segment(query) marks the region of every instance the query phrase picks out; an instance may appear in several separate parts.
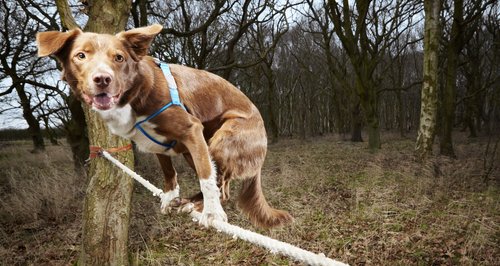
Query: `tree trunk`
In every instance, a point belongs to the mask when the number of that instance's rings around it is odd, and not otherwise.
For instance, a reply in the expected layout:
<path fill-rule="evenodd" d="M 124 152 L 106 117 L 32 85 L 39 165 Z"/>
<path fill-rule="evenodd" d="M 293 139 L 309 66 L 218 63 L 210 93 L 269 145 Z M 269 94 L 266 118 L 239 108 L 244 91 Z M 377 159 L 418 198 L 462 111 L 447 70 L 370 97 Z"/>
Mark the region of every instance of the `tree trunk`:
<path fill-rule="evenodd" d="M 375 115 L 369 115 L 371 116 L 367 118 L 368 134 L 368 148 L 369 148 L 371 152 L 376 152 L 381 148 L 380 131 L 379 121 L 377 116 Z"/>
<path fill-rule="evenodd" d="M 91 161 L 89 172 L 90 182 L 87 188 L 84 207 L 84 216 L 81 257 L 79 263 L 85 265 L 129 265 L 128 246 L 128 235 L 130 211 L 130 206 L 133 184 L 133 180 L 123 172 L 103 158 L 98 158 Z M 131 0 L 110 1 L 100 0 L 89 1 L 89 19 L 85 30 L 93 32 L 113 34 L 124 29 L 130 12 Z M 127 146 L 131 142 L 112 135 L 108 132 L 107 127 L 96 113 L 84 106 L 88 130 L 89 141 L 93 145 L 105 148 Z M 133 151 L 119 153 L 118 159 L 132 169 L 134 162 Z"/>
<path fill-rule="evenodd" d="M 122 171 L 103 158 L 92 159 L 89 170 L 90 182 L 87 188 L 84 207 L 84 217 L 82 241 L 82 252 L 80 260 L 81 265 L 128 265 L 128 234 L 131 198 L 133 185 L 133 180 Z M 97 114 L 85 107 L 90 144 L 104 148 L 111 147 L 121 147 L 129 144 L 129 141 L 110 135 L 105 124 L 101 121 Z M 118 159 L 130 168 L 133 168 L 134 162 L 133 151 L 119 153 Z"/>
<path fill-rule="evenodd" d="M 142 27 L 147 26 L 148 23 L 147 18 L 147 7 L 148 1 L 146 0 L 137 0 L 132 3 L 132 6 L 131 11 L 135 27 Z"/>
<path fill-rule="evenodd" d="M 71 118 L 67 124 L 66 122 L 65 128 L 67 132 L 67 141 L 71 148 L 73 157 L 74 166 L 76 171 L 79 172 L 83 170 L 83 166 L 85 161 L 89 155 L 89 141 L 88 137 L 84 111 L 81 104 L 75 97 L 72 93 L 67 97 L 66 101 L 69 110 L 71 114 Z"/>
<path fill-rule="evenodd" d="M 361 103 L 365 115 L 367 130 L 368 128 L 368 147 L 371 152 L 376 152 L 381 148 L 380 133 L 379 121 L 378 114 L 378 101 L 374 86 L 370 82 L 368 77 L 364 75 L 365 71 L 361 71 L 363 72 L 357 74 L 355 87 L 356 86 L 358 94 L 360 95 Z M 360 69 L 364 69 L 362 66 Z"/>
<path fill-rule="evenodd" d="M 450 44 L 448 48 L 449 49 L 447 57 L 448 63 L 447 61 L 446 80 L 445 85 L 443 89 L 442 98 L 441 137 L 440 135 L 440 154 L 445 155 L 451 157 L 455 157 L 453 145 L 452 134 L 454 121 L 455 105 L 456 83 L 457 72 L 458 64 L 458 54 L 455 53 L 455 48 L 453 44 Z"/>
<path fill-rule="evenodd" d="M 67 141 L 71 148 L 73 158 L 74 168 L 77 173 L 84 171 L 84 164 L 89 155 L 89 140 L 87 132 L 87 127 L 85 119 L 85 115 L 81 104 L 71 92 L 65 101 L 71 114 L 71 118 L 65 125 Z M 79 27 L 72 15 L 71 9 L 67 0 L 56 0 L 56 4 L 57 10 L 60 15 L 60 19 L 64 29 L 73 29 Z"/>
<path fill-rule="evenodd" d="M 406 136 L 405 115 L 405 108 L 403 105 L 402 93 L 399 89 L 396 93 L 397 100 L 398 104 L 398 113 L 397 117 L 398 123 L 398 128 L 400 133 L 400 137 L 404 138 Z"/>
<path fill-rule="evenodd" d="M 437 114 L 437 98 L 438 76 L 438 52 L 440 36 L 439 23 L 439 15 L 441 6 L 440 1 L 426 0 L 424 3 L 425 14 L 424 45 L 423 81 L 421 96 L 421 101 L 420 122 L 415 149 L 415 154 L 418 159 L 423 161 L 428 157 L 432 155 L 432 148 L 434 140 Z"/>
<path fill-rule="evenodd" d="M 354 107 L 352 113 L 352 128 L 351 141 L 354 142 L 363 142 L 362 135 L 362 119 L 361 114 L 360 103 L 358 102 Z"/>
<path fill-rule="evenodd" d="M 35 153 L 45 150 L 45 145 L 43 137 L 38 120 L 33 114 L 30 104 L 30 100 L 24 89 L 24 85 L 15 85 L 15 89 L 20 99 L 21 104 L 23 111 L 23 116 L 26 121 L 28 125 L 28 130 L 31 136 L 33 143 L 33 148 L 32 152 Z"/>
<path fill-rule="evenodd" d="M 451 157 L 455 157 L 452 138 L 452 135 L 454 120 L 457 73 L 459 56 L 464 44 L 463 17 L 464 8 L 463 4 L 463 0 L 454 0 L 453 21 L 446 54 L 447 58 L 447 62 L 445 75 L 445 84 L 442 95 L 442 115 L 440 143 L 440 154 Z"/>
<path fill-rule="evenodd" d="M 268 111 L 270 134 L 271 139 L 271 143 L 277 143 L 279 136 L 279 129 L 277 124 L 275 111 L 276 105 L 276 97 L 274 96 L 275 90 L 275 79 L 271 65 L 266 63 L 265 69 L 264 70 L 268 85 L 267 89 Z"/>
<path fill-rule="evenodd" d="M 57 135 L 55 131 L 50 127 L 49 121 L 49 117 L 47 116 L 42 116 L 46 132 L 46 135 L 52 145 L 56 146 L 60 144 L 59 143 L 57 139 Z"/>

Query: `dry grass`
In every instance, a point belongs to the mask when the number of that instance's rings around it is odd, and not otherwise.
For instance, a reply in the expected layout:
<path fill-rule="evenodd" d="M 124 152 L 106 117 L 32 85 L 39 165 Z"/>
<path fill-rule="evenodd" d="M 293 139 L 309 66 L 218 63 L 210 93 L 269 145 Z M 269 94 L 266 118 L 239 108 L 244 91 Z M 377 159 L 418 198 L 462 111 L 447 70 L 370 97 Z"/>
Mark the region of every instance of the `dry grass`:
<path fill-rule="evenodd" d="M 77 176 L 74 172 L 71 163 L 71 155 L 68 147 L 56 146 L 50 146 L 45 153 L 33 154 L 29 152 L 30 148 L 29 143 L 16 141 L 16 142 L 1 143 L 0 148 L 0 244 L 0 265 L 41 263 L 56 264 L 63 264 L 73 260 L 77 252 L 79 227 L 78 223 L 85 179 Z"/>
<path fill-rule="evenodd" d="M 491 175 L 492 182 L 486 184 L 482 178 L 483 170 L 482 155 L 486 141 L 481 139 L 472 142 L 461 136 L 457 136 L 457 161 L 439 157 L 425 165 L 415 163 L 412 156 L 413 140 L 386 135 L 382 152 L 370 154 L 363 144 L 350 143 L 331 136 L 310 141 L 284 140 L 270 147 L 263 173 L 264 190 L 269 202 L 276 207 L 289 210 L 297 220 L 292 226 L 268 231 L 253 228 L 239 212 L 232 201 L 225 206 L 230 223 L 251 229 L 315 252 L 323 252 L 328 256 L 355 265 L 361 264 L 380 265 L 435 264 L 496 265 L 500 251 L 500 201 L 499 184 L 500 174 L 498 167 Z M 160 215 L 158 200 L 142 187 L 135 187 L 130 234 L 131 261 L 133 265 L 296 265 L 285 257 L 271 254 L 266 250 L 198 226 L 185 215 Z M 175 163 L 180 177 L 181 195 L 186 196 L 198 191 L 198 181 L 180 157 Z M 137 168 L 139 173 L 157 185 L 161 185 L 161 173 L 153 155 L 141 154 Z M 16 236 L 14 240 L 3 237 L 0 258 L 18 248 L 19 244 L 30 240 L 20 225 L 11 230 Z M 54 221 L 62 230 L 54 236 L 77 241 L 80 223 L 78 218 L 66 222 Z M 43 252 L 34 252 L 38 255 L 3 259 L 5 263 L 17 262 L 43 263 Z M 78 241 L 66 253 L 67 263 L 76 260 Z M 64 241 L 49 239 L 48 243 L 60 251 Z M 17 161 L 10 161 L 1 166 L 20 167 Z M 232 189 L 232 196 L 237 194 L 240 185 L 236 182 Z M 18 189 L 10 187 L 12 194 L 16 194 Z M 2 163 L 7 160 L 2 149 Z M 8 185 L 2 180 L 2 191 Z M 43 249 L 32 244 L 29 248 Z M 1 213 L 6 213 L 2 204 Z M 72 166 L 68 158 L 67 167 Z"/>
<path fill-rule="evenodd" d="M 415 264 L 474 264 L 495 265 L 499 252 L 499 209 L 498 183 L 487 185 L 481 180 L 483 142 L 468 143 L 466 139 L 460 139 L 457 147 L 458 161 L 439 157 L 423 166 L 415 162 L 412 155 L 413 140 L 392 137 L 381 152 L 375 155 L 371 154 L 365 149 L 365 145 L 341 141 L 333 137 L 305 142 L 286 140 L 270 148 L 263 176 L 266 194 L 272 205 L 291 211 L 297 220 L 292 226 L 263 233 L 316 252 L 322 252 L 331 257 L 354 264 L 398 265 Z M 230 265 L 287 265 L 291 263 L 287 258 L 273 255 L 267 251 L 209 230 L 201 230 L 192 223 L 186 223 L 187 217 L 163 217 L 154 212 L 149 212 L 149 231 L 141 232 L 141 240 L 131 243 L 136 251 L 136 264 L 207 265 L 221 264 Z M 248 228 L 253 228 L 230 203 L 226 208 L 232 223 Z M 189 171 L 181 173 L 181 190 L 197 188 L 196 180 Z M 154 209 L 157 203 L 145 202 L 135 214 L 144 215 L 143 209 Z M 498 170 L 492 174 L 499 180 Z M 235 186 L 232 195 L 238 192 Z"/>

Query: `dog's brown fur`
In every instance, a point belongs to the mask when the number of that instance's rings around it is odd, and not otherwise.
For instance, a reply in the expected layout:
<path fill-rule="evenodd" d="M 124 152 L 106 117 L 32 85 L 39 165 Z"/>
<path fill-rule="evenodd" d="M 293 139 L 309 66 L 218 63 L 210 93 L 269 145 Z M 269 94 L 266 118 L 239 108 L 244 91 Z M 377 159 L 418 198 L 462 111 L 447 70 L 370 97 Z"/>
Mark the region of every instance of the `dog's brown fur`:
<path fill-rule="evenodd" d="M 178 144 L 168 153 L 156 152 L 165 176 L 165 191 L 171 191 L 177 186 L 176 173 L 169 156 L 182 153 L 201 179 L 208 178 L 211 170 L 210 158 L 216 162 L 218 184 L 222 192 L 222 201 L 229 199 L 229 184 L 232 179 L 244 180 L 238 200 L 241 209 L 256 226 L 267 227 L 279 226 L 294 220 L 287 212 L 271 208 L 266 201 L 261 188 L 261 169 L 266 155 L 267 139 L 263 121 L 258 110 L 244 94 L 224 79 L 208 72 L 177 65 L 170 65 L 172 74 L 177 84 L 181 100 L 189 112 L 177 107 L 169 108 L 150 121 L 156 126 L 152 131 L 169 141 L 176 140 Z M 130 104 L 134 118 L 151 115 L 171 100 L 166 80 L 161 70 L 146 53 L 152 40 L 162 28 L 158 25 L 118 33 L 116 36 L 91 33 L 84 33 L 77 29 L 63 33 L 59 32 L 46 32 L 37 34 L 37 40 L 40 56 L 54 55 L 63 65 L 63 77 L 78 96 L 88 104 L 95 106 L 95 96 L 104 92 L 116 102 L 116 106 L 120 107 Z M 109 85 L 96 84 L 109 77 Z M 86 58 L 81 58 L 79 52 L 83 52 Z M 103 63 L 105 71 L 99 70 Z M 129 131 L 134 131 L 133 124 Z M 105 105 L 98 108 L 109 108 Z"/>

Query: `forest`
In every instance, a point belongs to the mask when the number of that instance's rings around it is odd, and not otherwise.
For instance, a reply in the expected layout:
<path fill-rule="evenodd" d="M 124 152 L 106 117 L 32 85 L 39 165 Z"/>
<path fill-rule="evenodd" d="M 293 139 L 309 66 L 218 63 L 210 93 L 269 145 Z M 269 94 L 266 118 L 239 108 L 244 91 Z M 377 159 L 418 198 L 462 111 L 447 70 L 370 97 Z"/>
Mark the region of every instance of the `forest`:
<path fill-rule="evenodd" d="M 168 1 L 134 0 L 107 1 L 103 0 L 13 0 L 0 2 L 0 166 L 0 226 L 0 264 L 71 264 L 86 257 L 98 256 L 95 250 L 82 251 L 81 243 L 86 243 L 89 223 L 85 223 L 92 180 L 122 175 L 101 161 L 86 165 L 90 144 L 98 143 L 105 148 L 127 142 L 100 132 L 99 119 L 80 102 L 60 78 L 61 67 L 54 59 L 37 57 L 36 32 L 74 29 L 112 34 L 157 23 L 164 27 L 154 40 L 148 54 L 163 61 L 209 71 L 231 82 L 257 106 L 264 120 L 269 143 L 263 182 L 270 201 L 292 211 L 297 220 L 293 226 L 266 233 L 352 264 L 475 264 L 494 265 L 500 253 L 500 159 L 500 2 L 493 0 L 342 0 L 217 0 L 209 1 L 175 0 Z M 202 242 L 219 242 L 216 232 L 198 230 L 181 217 L 165 218 L 158 211 L 159 206 L 143 189 L 130 185 L 124 202 L 133 202 L 126 216 L 127 225 L 122 256 L 131 265 L 293 265 L 293 261 L 227 238 L 220 247 L 212 243 L 195 255 Z M 134 152 L 122 158 L 147 178 L 159 183 L 161 175 L 151 156 Z M 229 219 L 245 227 L 249 226 L 232 203 L 228 207 Z M 175 160 L 179 175 L 193 176 L 183 161 Z M 180 181 L 184 191 L 196 190 L 195 180 Z"/>

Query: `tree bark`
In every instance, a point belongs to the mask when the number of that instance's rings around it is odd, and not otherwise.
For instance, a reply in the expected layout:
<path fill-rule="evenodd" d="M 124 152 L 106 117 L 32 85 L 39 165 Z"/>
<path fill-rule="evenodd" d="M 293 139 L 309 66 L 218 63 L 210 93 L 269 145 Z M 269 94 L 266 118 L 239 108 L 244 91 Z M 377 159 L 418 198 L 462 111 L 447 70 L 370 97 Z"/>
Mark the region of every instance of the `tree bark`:
<path fill-rule="evenodd" d="M 364 102 L 364 109 L 366 113 L 366 119 L 368 131 L 368 147 L 370 151 L 375 152 L 381 148 L 380 129 L 380 125 L 378 115 L 378 109 L 377 105 L 378 101 L 376 98 L 378 96 L 371 96 L 368 101 Z"/>
<path fill-rule="evenodd" d="M 378 113 L 378 100 L 375 89 L 371 82 L 369 80 L 370 78 L 366 75 L 367 71 L 361 71 L 356 77 L 356 81 L 355 86 L 358 93 L 360 95 L 361 105 L 363 108 L 365 116 L 367 129 L 368 129 L 368 147 L 371 152 L 375 152 L 380 149 L 381 145 L 380 136 L 380 131 Z M 358 66 L 358 69 L 364 70 L 364 66 Z"/>
<path fill-rule="evenodd" d="M 132 14 L 135 27 L 142 27 L 147 26 L 148 23 L 147 18 L 147 7 L 148 1 L 146 0 L 137 0 L 132 3 L 132 7 L 131 12 Z"/>
<path fill-rule="evenodd" d="M 56 5 L 63 27 L 63 28 L 68 29 L 78 28 L 79 27 L 75 20 L 73 16 L 69 5 L 68 0 L 56 0 Z"/>
<path fill-rule="evenodd" d="M 262 68 L 263 73 L 267 80 L 267 90 L 266 97 L 268 102 L 267 106 L 270 134 L 271 143 L 277 143 L 279 138 L 279 129 L 276 117 L 275 110 L 276 106 L 275 95 L 276 86 L 275 88 L 275 77 L 272 68 L 272 58 L 270 63 L 269 61 L 264 61 L 264 65 Z"/>
<path fill-rule="evenodd" d="M 399 89 L 396 93 L 396 96 L 398 104 L 398 113 L 397 117 L 398 123 L 398 127 L 400 134 L 400 135 L 403 139 L 406 135 L 405 118 L 405 107 L 403 106 L 403 102 L 402 95 L 400 90 Z"/>
<path fill-rule="evenodd" d="M 362 119 L 361 114 L 360 103 L 358 102 L 354 107 L 352 113 L 352 128 L 351 141 L 354 142 L 363 142 L 362 135 Z"/>
<path fill-rule="evenodd" d="M 84 265 L 129 265 L 128 246 L 128 234 L 130 211 L 130 205 L 133 186 L 133 180 L 123 172 L 101 157 L 91 161 L 88 174 L 90 178 L 85 197 L 82 242 L 82 249 L 79 264 Z M 124 30 L 131 7 L 131 0 L 108 1 L 102 0 L 89 1 L 89 19 L 85 30 L 93 32 L 112 34 Z M 107 127 L 97 114 L 88 108 L 84 107 L 90 144 L 104 148 L 121 147 L 130 144 L 130 141 L 111 135 L 108 131 Z M 119 153 L 119 160 L 132 169 L 134 162 L 133 151 Z"/>
<path fill-rule="evenodd" d="M 64 99 L 72 116 L 66 124 L 65 123 L 66 137 L 67 141 L 71 148 L 74 166 L 76 172 L 81 172 L 85 170 L 83 168 L 85 160 L 89 157 L 89 141 L 87 133 L 87 127 L 83 107 L 80 103 L 70 91 L 70 95 Z M 79 27 L 74 18 L 71 9 L 67 0 L 56 0 L 56 4 L 57 10 L 60 15 L 60 19 L 64 29 L 73 29 Z"/>
<path fill-rule="evenodd" d="M 445 85 L 443 89 L 442 110 L 443 115 L 442 120 L 442 129 L 440 139 L 440 154 L 451 157 L 455 157 L 452 138 L 452 133 L 454 122 L 454 118 L 456 99 L 455 101 L 457 85 L 456 86 L 460 54 L 466 44 L 470 39 L 477 28 L 476 24 L 482 13 L 493 1 L 473 1 L 471 5 L 466 8 L 463 0 L 455 0 L 453 7 L 453 21 L 450 35 L 446 49 L 447 62 L 446 69 Z M 466 11 L 466 15 L 464 18 L 464 11 Z"/>
<path fill-rule="evenodd" d="M 379 47 L 375 44 L 370 44 L 368 34 L 367 19 L 372 1 L 356 1 L 357 16 L 355 16 L 353 11 L 350 7 L 348 1 L 344 0 L 341 7 L 336 1 L 328 1 L 329 7 L 328 11 L 333 24 L 335 32 L 342 44 L 352 64 L 355 74 L 356 72 L 355 88 L 356 92 L 360 98 L 366 121 L 366 125 L 368 129 L 368 147 L 371 152 L 375 152 L 381 148 L 379 120 L 378 115 L 378 98 L 377 91 L 379 83 L 374 80 L 374 74 L 377 66 L 387 47 Z M 383 39 L 388 37 L 391 33 L 387 33 L 376 37 Z M 379 48 L 373 49 L 374 45 Z"/>
<path fill-rule="evenodd" d="M 418 160 L 424 161 L 428 157 L 432 155 L 432 148 L 434 141 L 437 112 L 437 98 L 438 76 L 438 52 L 440 36 L 439 17 L 441 6 L 440 1 L 426 0 L 424 2 L 425 17 L 424 34 L 424 52 L 423 75 L 423 84 L 421 92 L 421 101 L 420 122 L 415 149 L 415 154 Z"/>
<path fill-rule="evenodd" d="M 458 65 L 458 57 L 456 44 L 450 43 L 448 47 L 447 57 L 446 80 L 442 95 L 442 110 L 441 125 L 440 148 L 440 154 L 451 157 L 455 157 L 453 145 L 452 134 L 454 121 L 455 109 L 456 85 L 456 81 Z"/>
<path fill-rule="evenodd" d="M 30 100 L 25 92 L 24 85 L 15 85 L 15 89 L 20 99 L 21 104 L 23 111 L 23 116 L 28 124 L 28 130 L 31 136 L 33 143 L 34 150 L 31 152 L 36 153 L 45 150 L 45 145 L 43 137 L 38 120 L 33 114 L 33 110 L 31 108 L 30 104 Z"/>
<path fill-rule="evenodd" d="M 274 109 L 276 105 L 275 100 L 274 92 L 275 88 L 274 83 L 274 77 L 271 77 L 271 80 L 268 81 L 268 93 L 267 91 L 268 104 L 269 122 L 271 139 L 271 143 L 277 143 L 279 139 L 279 129 Z M 273 76 L 272 73 L 271 76 Z"/>
<path fill-rule="evenodd" d="M 453 19 L 449 42 L 447 46 L 446 58 L 447 60 L 445 76 L 445 85 L 442 92 L 442 108 L 440 143 L 440 154 L 451 157 L 455 157 L 453 146 L 452 135 L 454 119 L 456 86 L 456 82 L 458 65 L 458 59 L 460 51 L 460 46 L 463 41 L 463 33 L 462 29 L 463 15 L 463 0 L 458 0 L 454 2 Z"/>
<path fill-rule="evenodd" d="M 89 141 L 87 132 L 87 128 L 84 111 L 81 104 L 72 93 L 67 97 L 66 101 L 69 110 L 71 114 L 71 119 L 65 124 L 65 128 L 67 132 L 67 141 L 71 148 L 75 170 L 79 172 L 83 170 L 84 162 L 88 158 L 89 154 Z"/>
<path fill-rule="evenodd" d="M 128 265 L 128 235 L 130 211 L 130 205 L 133 186 L 133 180 L 123 172 L 103 158 L 92 159 L 89 170 L 90 182 L 87 188 L 84 206 L 84 217 L 82 241 L 82 251 L 79 264 L 86 265 Z M 129 141 L 113 136 L 108 133 L 107 127 L 95 113 L 85 107 L 90 144 L 101 147 L 121 147 L 129 144 Z M 118 159 L 130 168 L 133 168 L 134 162 L 133 151 L 120 152 Z"/>

